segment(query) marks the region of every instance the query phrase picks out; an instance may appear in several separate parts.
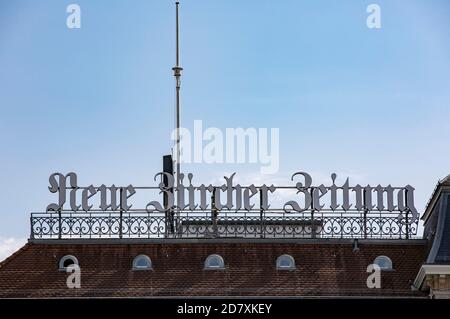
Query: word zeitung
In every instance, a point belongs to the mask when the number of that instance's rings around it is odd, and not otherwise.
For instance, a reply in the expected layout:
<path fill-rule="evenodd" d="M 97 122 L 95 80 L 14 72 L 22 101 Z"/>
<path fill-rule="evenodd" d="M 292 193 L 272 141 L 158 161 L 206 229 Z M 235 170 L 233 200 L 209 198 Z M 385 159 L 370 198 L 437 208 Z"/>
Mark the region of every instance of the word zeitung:
<path fill-rule="evenodd" d="M 270 211 L 269 194 L 274 194 L 278 189 L 287 188 L 295 190 L 299 198 L 287 201 L 283 206 L 282 211 L 289 213 L 302 212 L 341 211 L 345 212 L 350 211 L 365 212 L 378 211 L 399 212 L 398 219 L 402 224 L 411 224 L 417 222 L 419 216 L 414 204 L 414 188 L 409 185 L 402 187 L 364 186 L 358 185 L 350 186 L 349 179 L 341 186 L 336 185 L 337 174 L 331 174 L 332 186 L 326 186 L 322 184 L 318 186 L 312 186 L 312 177 L 304 172 L 298 172 L 292 175 L 291 181 L 300 180 L 292 187 L 277 187 L 273 185 L 249 186 L 233 185 L 234 173 L 229 177 L 225 177 L 225 183 L 219 186 L 205 185 L 196 186 L 192 184 L 193 174 L 187 174 L 189 186 L 184 185 L 185 174 L 180 174 L 180 185 L 178 189 L 174 186 L 174 176 L 165 172 L 161 172 L 155 175 L 155 181 L 159 178 L 165 182 L 159 183 L 158 187 L 150 187 L 146 189 L 155 189 L 165 196 L 164 204 L 158 201 L 150 201 L 142 210 L 149 212 L 163 212 L 177 210 L 187 211 L 206 210 L 250 211 L 255 208 L 256 204 L 252 203 L 252 197 L 259 198 L 259 204 L 257 208 L 266 211 Z M 124 187 L 102 185 L 98 187 L 91 185 L 87 187 L 79 187 L 77 183 L 77 176 L 74 172 L 69 174 L 53 173 L 49 179 L 49 189 L 51 193 L 59 193 L 59 202 L 47 205 L 47 211 L 63 211 L 68 195 L 70 208 L 74 212 L 81 211 L 88 212 L 95 206 L 89 203 L 96 195 L 101 203 L 97 206 L 103 211 L 129 211 L 133 205 L 128 203 L 130 198 L 142 187 L 137 189 L 131 185 Z M 411 213 L 407 221 L 402 213 Z M 78 202 L 78 194 L 81 190 L 81 203 Z"/>

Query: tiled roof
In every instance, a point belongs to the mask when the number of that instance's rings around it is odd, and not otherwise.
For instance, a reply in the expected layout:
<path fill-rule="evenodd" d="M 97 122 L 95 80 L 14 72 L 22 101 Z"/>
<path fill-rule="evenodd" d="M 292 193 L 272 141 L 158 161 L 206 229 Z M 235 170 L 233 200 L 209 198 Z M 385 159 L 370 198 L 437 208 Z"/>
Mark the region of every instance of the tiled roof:
<path fill-rule="evenodd" d="M 351 242 L 277 243 L 137 243 L 128 244 L 70 243 L 59 244 L 30 243 L 0 265 L 0 297 L 114 297 L 189 296 L 395 296 L 407 297 L 421 296 L 411 290 L 412 283 L 426 257 L 426 245 L 422 240 L 410 241 L 391 241 L 384 243 L 361 242 L 359 251 L 353 251 Z M 370 289 L 366 287 L 367 267 L 378 255 L 386 255 L 392 259 L 395 271 L 382 272 L 382 289 Z M 77 257 L 81 270 L 81 289 L 68 289 L 66 285 L 67 272 L 57 270 L 60 258 L 69 254 Z M 132 271 L 132 259 L 139 254 L 149 255 L 153 264 L 153 271 Z M 219 254 L 224 258 L 226 270 L 203 270 L 204 260 L 209 254 Z M 291 271 L 275 269 L 276 258 L 283 254 L 290 254 L 295 258 L 297 269 Z"/>

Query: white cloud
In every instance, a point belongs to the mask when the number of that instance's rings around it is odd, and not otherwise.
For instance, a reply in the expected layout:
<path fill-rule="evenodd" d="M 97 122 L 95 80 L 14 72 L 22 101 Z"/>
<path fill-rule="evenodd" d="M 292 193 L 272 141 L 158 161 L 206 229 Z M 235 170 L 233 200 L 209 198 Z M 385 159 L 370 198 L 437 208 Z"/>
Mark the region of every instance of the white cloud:
<path fill-rule="evenodd" d="M 8 257 L 20 248 L 25 244 L 27 240 L 24 238 L 17 238 L 11 237 L 7 238 L 3 237 L 0 237 L 0 261 L 2 261 Z"/>

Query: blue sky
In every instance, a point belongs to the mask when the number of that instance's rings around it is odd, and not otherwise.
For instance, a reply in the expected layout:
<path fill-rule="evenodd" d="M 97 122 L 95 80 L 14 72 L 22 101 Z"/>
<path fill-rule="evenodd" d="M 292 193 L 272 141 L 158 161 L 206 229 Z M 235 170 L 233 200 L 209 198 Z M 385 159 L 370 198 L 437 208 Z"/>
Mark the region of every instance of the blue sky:
<path fill-rule="evenodd" d="M 269 1 L 191 0 L 181 2 L 181 44 L 183 73 L 182 96 L 182 124 L 189 129 L 197 118 L 203 120 L 204 125 L 221 128 L 233 127 L 280 128 L 280 170 L 276 178 L 287 181 L 291 173 L 301 170 L 310 172 L 313 176 L 327 176 L 334 172 L 360 183 L 404 185 L 411 184 L 417 188 L 417 207 L 421 213 L 437 181 L 450 173 L 450 3 L 444 0 L 334 1 Z M 170 133 L 174 125 L 174 81 L 171 69 L 174 64 L 174 5 L 172 1 L 60 1 L 0 1 L 0 9 L 0 179 L 1 200 L 0 237 L 26 238 L 29 234 L 29 211 L 41 211 L 56 198 L 48 192 L 48 176 L 54 172 L 77 172 L 81 184 L 114 184 L 153 185 L 152 176 L 161 169 L 161 156 L 171 152 Z M 234 171 L 244 176 L 259 175 L 258 165 L 192 165 L 184 167 L 200 181 Z M 371 2 L 381 6 L 382 29 L 368 29 L 366 8 Z M 66 8 L 72 2 L 81 6 L 81 29 L 68 29 Z"/>

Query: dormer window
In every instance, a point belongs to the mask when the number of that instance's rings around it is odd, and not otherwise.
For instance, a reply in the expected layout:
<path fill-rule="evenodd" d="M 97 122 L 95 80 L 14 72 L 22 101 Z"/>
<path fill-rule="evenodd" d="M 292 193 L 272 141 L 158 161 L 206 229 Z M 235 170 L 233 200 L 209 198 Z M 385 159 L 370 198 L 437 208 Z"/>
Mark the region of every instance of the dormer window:
<path fill-rule="evenodd" d="M 220 255 L 214 254 L 207 257 L 204 264 L 204 269 L 212 269 L 212 270 L 216 269 L 220 270 L 225 268 L 223 259 Z"/>
<path fill-rule="evenodd" d="M 278 257 L 276 263 L 276 268 L 279 270 L 291 270 L 296 269 L 295 262 L 294 258 L 290 255 L 286 254 Z"/>
<path fill-rule="evenodd" d="M 152 264 L 151 260 L 148 256 L 144 255 L 139 255 L 135 257 L 133 261 L 133 270 L 151 270 L 152 268 Z"/>
<path fill-rule="evenodd" d="M 71 255 L 67 255 L 63 257 L 62 257 L 59 262 L 59 269 L 62 270 L 66 270 L 67 268 L 68 267 L 72 265 L 79 265 L 78 259 L 75 256 Z"/>
<path fill-rule="evenodd" d="M 386 256 L 379 256 L 374 260 L 374 264 L 378 265 L 379 266 L 381 270 L 393 270 L 393 266 L 392 262 L 390 258 Z"/>

